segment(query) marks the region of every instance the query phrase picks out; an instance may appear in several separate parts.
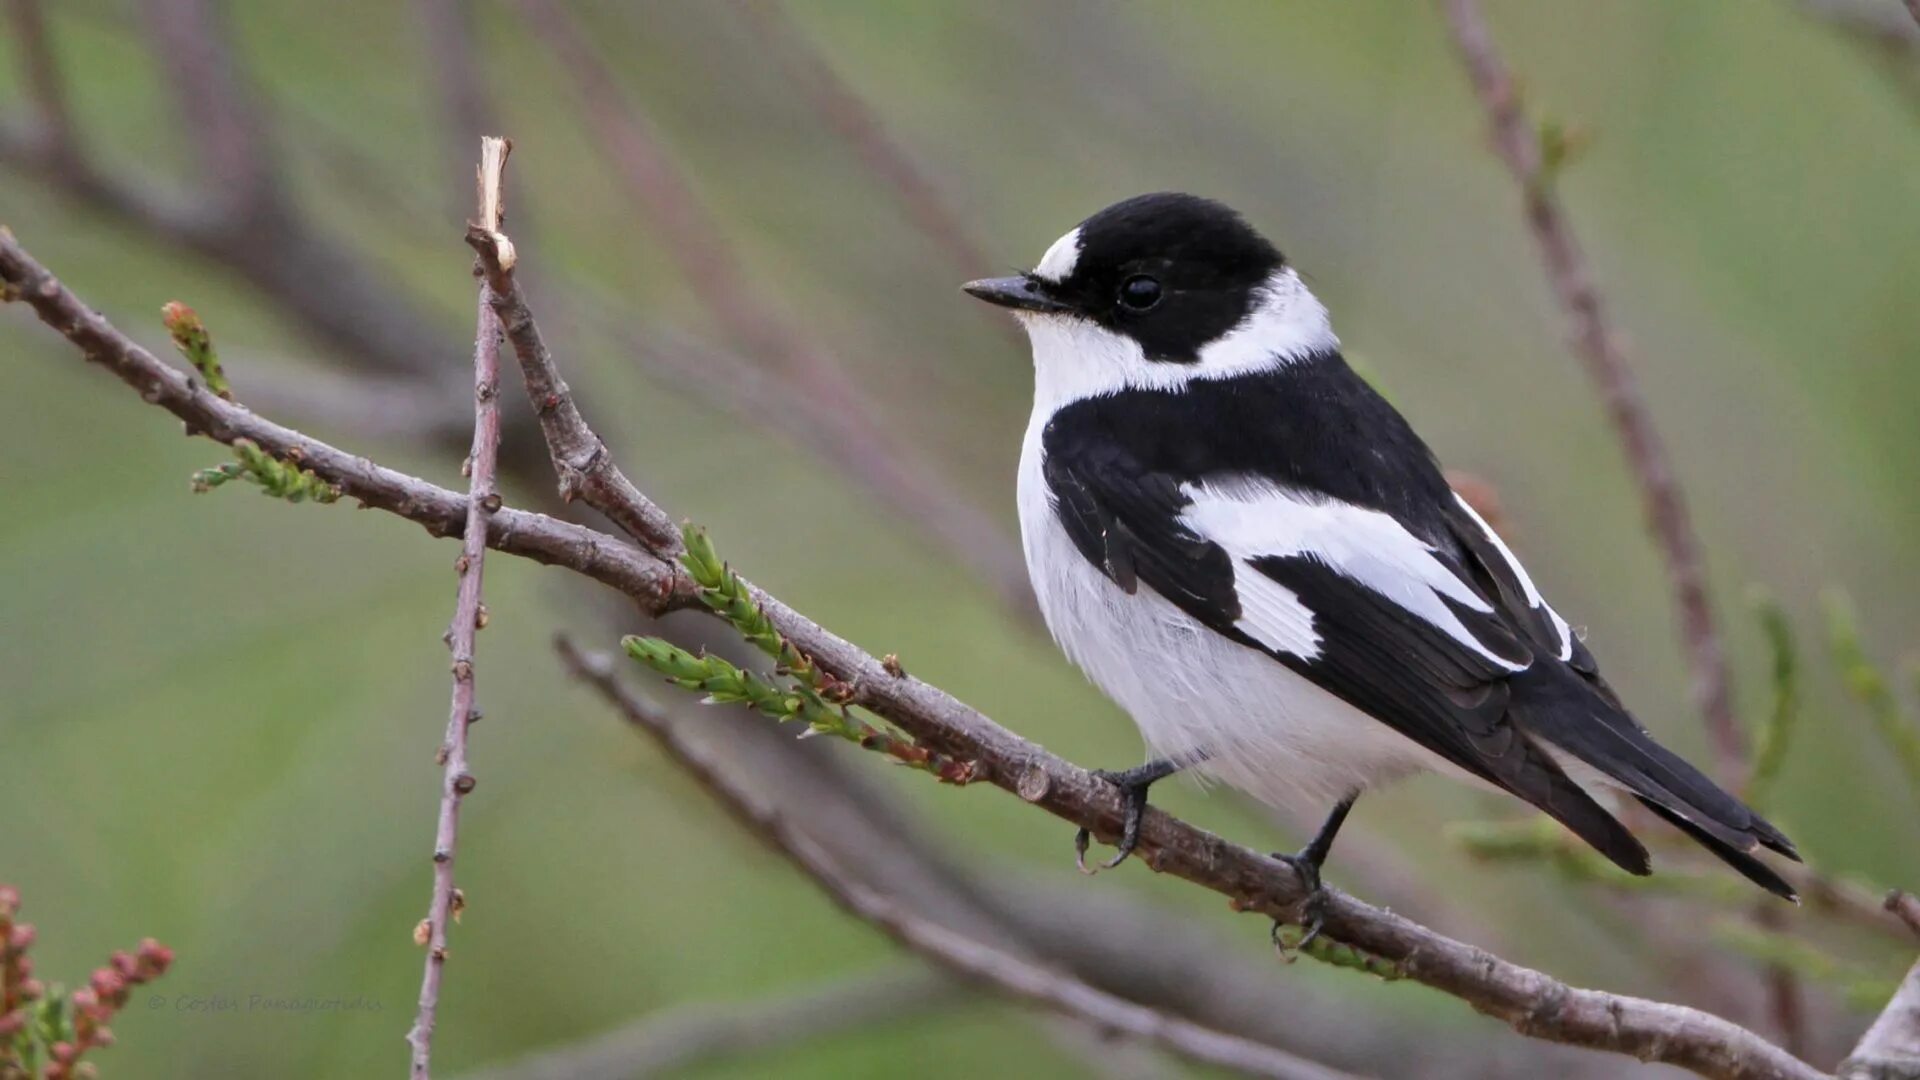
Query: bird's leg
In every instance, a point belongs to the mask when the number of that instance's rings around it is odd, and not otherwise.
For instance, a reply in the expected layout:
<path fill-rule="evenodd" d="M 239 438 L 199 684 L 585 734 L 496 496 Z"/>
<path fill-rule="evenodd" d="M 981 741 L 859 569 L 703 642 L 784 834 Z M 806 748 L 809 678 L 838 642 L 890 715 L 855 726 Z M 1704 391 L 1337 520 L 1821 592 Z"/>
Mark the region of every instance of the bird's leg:
<path fill-rule="evenodd" d="M 1138 844 L 1141 826 L 1148 799 L 1148 790 L 1152 784 L 1201 759 L 1178 762 L 1171 759 L 1156 760 L 1122 772 L 1093 769 L 1093 775 L 1119 788 L 1125 808 L 1122 830 L 1117 845 L 1117 854 L 1100 868 L 1113 868 L 1125 860 Z M 1076 863 L 1083 873 L 1095 873 L 1086 864 L 1086 855 L 1092 838 L 1090 829 L 1082 827 L 1075 836 Z"/>
<path fill-rule="evenodd" d="M 1358 797 L 1357 791 L 1342 799 L 1333 809 L 1308 844 L 1297 853 L 1274 853 L 1272 857 L 1287 864 L 1300 877 L 1308 892 L 1301 905 L 1301 924 L 1306 931 L 1295 948 L 1304 948 L 1319 936 L 1325 919 L 1326 894 L 1319 871 L 1329 855 L 1336 836 Z M 1281 923 L 1276 919 L 1271 933 L 1276 947 L 1282 947 L 1278 936 Z"/>

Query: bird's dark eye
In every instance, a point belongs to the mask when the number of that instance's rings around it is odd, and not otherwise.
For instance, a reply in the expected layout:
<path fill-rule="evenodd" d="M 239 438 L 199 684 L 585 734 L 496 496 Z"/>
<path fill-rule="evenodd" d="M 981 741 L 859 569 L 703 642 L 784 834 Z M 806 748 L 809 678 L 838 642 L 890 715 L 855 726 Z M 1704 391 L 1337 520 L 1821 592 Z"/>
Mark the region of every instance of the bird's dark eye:
<path fill-rule="evenodd" d="M 1162 294 L 1161 284 L 1154 278 L 1146 275 L 1134 275 L 1122 283 L 1119 294 L 1119 304 L 1132 312 L 1143 312 L 1150 309 L 1158 303 Z"/>

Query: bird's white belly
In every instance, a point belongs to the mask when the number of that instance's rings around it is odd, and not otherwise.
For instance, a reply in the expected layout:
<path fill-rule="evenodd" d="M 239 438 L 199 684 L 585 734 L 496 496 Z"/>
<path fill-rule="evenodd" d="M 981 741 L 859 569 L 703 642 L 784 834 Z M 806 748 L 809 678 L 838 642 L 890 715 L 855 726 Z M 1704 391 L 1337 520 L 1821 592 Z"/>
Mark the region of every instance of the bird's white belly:
<path fill-rule="evenodd" d="M 1319 687 L 1266 654 L 1216 634 L 1142 583 L 1131 596 L 1082 557 L 1053 512 L 1041 467 L 1040 430 L 1044 420 L 1036 416 L 1027 433 L 1020 466 L 1018 496 L 1023 543 L 1028 569 L 1045 621 L 1059 646 L 1090 680 L 1134 718 L 1153 756 L 1195 763 L 1196 770 L 1268 802 L 1320 807 L 1368 785 L 1436 767 L 1455 772 L 1425 749 Z"/>

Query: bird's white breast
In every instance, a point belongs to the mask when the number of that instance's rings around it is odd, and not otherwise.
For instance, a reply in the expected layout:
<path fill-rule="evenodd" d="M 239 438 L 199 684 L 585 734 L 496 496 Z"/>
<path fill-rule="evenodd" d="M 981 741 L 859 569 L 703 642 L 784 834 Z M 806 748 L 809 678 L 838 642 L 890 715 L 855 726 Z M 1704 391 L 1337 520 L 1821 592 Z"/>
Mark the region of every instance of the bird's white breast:
<path fill-rule="evenodd" d="M 1268 655 L 1218 635 L 1142 583 L 1129 595 L 1081 555 L 1055 515 L 1043 471 L 1042 432 L 1053 408 L 1038 403 L 1025 435 L 1018 477 L 1018 504 L 1026 562 L 1044 619 L 1058 644 L 1098 687 L 1133 717 L 1154 756 L 1199 763 L 1195 769 L 1268 802 L 1322 805 L 1369 784 L 1442 765 L 1438 757 L 1322 689 Z"/>

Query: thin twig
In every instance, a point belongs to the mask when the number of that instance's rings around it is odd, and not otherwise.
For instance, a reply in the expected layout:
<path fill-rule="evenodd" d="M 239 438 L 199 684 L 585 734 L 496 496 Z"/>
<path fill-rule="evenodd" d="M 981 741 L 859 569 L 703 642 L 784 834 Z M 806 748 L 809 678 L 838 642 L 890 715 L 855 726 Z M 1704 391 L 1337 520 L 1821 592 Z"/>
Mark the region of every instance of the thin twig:
<path fill-rule="evenodd" d="M 465 1074 L 459 1080 L 632 1080 L 685 1073 L 718 1060 L 736 1059 L 774 1048 L 782 1049 L 856 1028 L 886 1026 L 959 997 L 960 985 L 939 970 L 915 963 L 910 967 L 894 967 L 806 987 L 768 999 L 722 1004 L 703 1003 L 667 1009 L 605 1034 L 478 1072 Z"/>
<path fill-rule="evenodd" d="M 467 762 L 467 728 L 478 715 L 475 703 L 475 639 L 486 618 L 482 586 L 489 518 L 500 506 L 495 480 L 500 436 L 499 391 L 500 327 L 490 302 L 490 287 L 483 279 L 478 286 L 474 360 L 475 418 L 472 449 L 466 465 L 470 480 L 462 553 L 454 565 L 459 576 L 456 607 L 446 638 L 451 652 L 452 693 L 446 732 L 437 758 L 444 768 L 433 855 L 433 886 L 427 922 L 427 954 L 416 1022 L 409 1034 L 412 1077 L 423 1080 L 431 1074 L 430 1059 L 450 921 L 458 916 L 463 900 L 454 879 L 460 806 L 475 784 Z M 512 144 L 503 138 L 483 137 L 479 170 L 476 229 L 497 234 L 501 220 L 503 169 Z"/>
<path fill-rule="evenodd" d="M 1663 555 L 1691 674 L 1691 695 L 1703 719 L 1721 782 L 1737 791 L 1748 756 L 1734 713 L 1725 656 L 1709 602 L 1704 557 L 1683 494 L 1620 337 L 1607 318 L 1604 303 L 1557 194 L 1537 136 L 1525 117 L 1518 90 L 1494 44 L 1476 0 L 1441 0 L 1446 21 L 1489 124 L 1495 148 L 1522 191 L 1527 224 L 1538 246 L 1547 275 L 1572 327 L 1571 342 L 1600 395 L 1639 488 L 1649 526 Z"/>
<path fill-rule="evenodd" d="M 1634 1054 L 1717 1077 L 1813 1079 L 1821 1074 L 1753 1033 L 1720 1018 L 1687 1007 L 1576 988 L 1331 890 L 1327 892 L 1325 936 L 1396 966 L 1405 976 L 1448 993 L 1536 1038 Z M 456 535 L 464 526 L 465 498 L 360 459 L 262 419 L 192 383 L 183 373 L 161 363 L 74 297 L 7 234 L 0 231 L 0 282 L 93 360 L 212 439 L 227 442 L 245 436 L 276 455 L 299 449 L 303 467 L 374 506 L 420 521 L 441 535 Z M 746 586 L 778 632 L 853 691 L 849 704 L 869 709 L 929 746 L 978 763 L 982 777 L 1061 818 L 1111 839 L 1119 832 L 1124 807 L 1108 783 L 1013 733 L 939 689 L 898 671 L 791 609 L 762 589 Z M 1230 898 L 1238 908 L 1276 919 L 1295 919 L 1306 896 L 1302 881 L 1283 863 L 1203 832 L 1156 809 L 1146 815 L 1139 851 L 1142 863 Z M 495 548 L 571 568 L 620 590 L 650 615 L 702 606 L 689 580 L 653 552 L 643 552 L 604 535 L 537 515 L 501 510 L 493 524 L 504 532 Z"/>
<path fill-rule="evenodd" d="M 648 733 L 733 813 L 791 861 L 849 913 L 877 927 L 900 944 L 969 979 L 1111 1030 L 1150 1040 L 1192 1060 L 1255 1076 L 1327 1080 L 1348 1075 L 1270 1047 L 1196 1025 L 1108 994 L 1068 976 L 1035 965 L 1012 954 L 921 919 L 842 872 L 828 854 L 767 801 L 748 789 L 731 786 L 698 749 L 672 738 L 672 727 L 656 709 L 630 692 L 615 678 L 611 658 L 585 656 L 564 636 L 555 645 L 571 673 L 594 688 L 634 726 Z"/>

